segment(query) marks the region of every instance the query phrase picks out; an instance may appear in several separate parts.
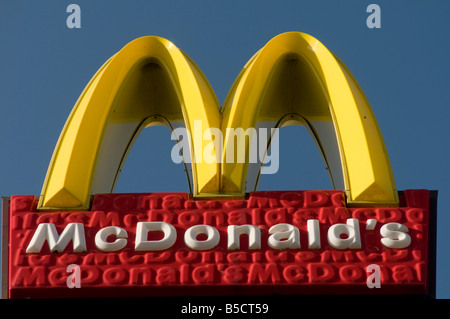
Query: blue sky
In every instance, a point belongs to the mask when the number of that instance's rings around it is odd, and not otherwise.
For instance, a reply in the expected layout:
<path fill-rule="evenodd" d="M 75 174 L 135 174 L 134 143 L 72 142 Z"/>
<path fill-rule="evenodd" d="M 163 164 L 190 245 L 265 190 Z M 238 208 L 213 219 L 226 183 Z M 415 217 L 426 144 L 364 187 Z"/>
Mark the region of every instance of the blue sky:
<path fill-rule="evenodd" d="M 39 195 L 52 152 L 62 128 L 74 104 L 91 77 L 105 61 L 129 42 L 141 36 L 156 35 L 169 39 L 190 56 L 204 72 L 222 103 L 235 78 L 250 57 L 273 37 L 287 31 L 305 32 L 317 38 L 346 64 L 364 91 L 374 111 L 384 137 L 399 190 L 421 188 L 439 190 L 437 246 L 437 298 L 450 298 L 450 257 L 448 253 L 450 216 L 446 210 L 450 205 L 450 176 L 447 162 L 449 157 L 450 73 L 450 1 L 363 1 L 359 0 L 331 1 L 197 1 L 39 1 L 7 0 L 0 4 L 0 95 L 1 99 L 0 134 L 0 196 L 30 194 Z M 152 128 L 144 131 L 131 152 L 117 187 L 116 192 L 189 191 L 182 167 L 170 161 L 170 131 L 164 128 Z M 331 184 L 314 144 L 303 128 L 281 129 L 280 152 L 280 169 L 277 174 L 263 176 L 259 189 L 331 189 Z M 81 7 L 81 29 L 68 29 L 66 8 L 72 2 Z M 381 7 L 381 29 L 368 29 L 366 8 L 372 2 Z"/>

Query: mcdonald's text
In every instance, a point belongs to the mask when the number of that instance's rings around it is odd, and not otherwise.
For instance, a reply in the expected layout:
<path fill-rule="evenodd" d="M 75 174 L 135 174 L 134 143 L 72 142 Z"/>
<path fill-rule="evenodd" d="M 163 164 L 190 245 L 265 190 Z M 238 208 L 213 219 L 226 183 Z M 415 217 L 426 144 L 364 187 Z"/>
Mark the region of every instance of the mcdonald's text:
<path fill-rule="evenodd" d="M 15 196 L 11 198 L 11 223 L 12 249 L 10 282 L 16 295 L 29 294 L 45 287 L 66 288 L 67 265 L 74 264 L 81 266 L 81 289 L 71 289 L 69 293 L 95 294 L 95 289 L 107 287 L 112 295 L 119 296 L 125 292 L 119 288 L 133 287 L 136 294 L 141 296 L 143 287 L 153 287 L 144 294 L 166 294 L 173 285 L 194 291 L 202 287 L 202 293 L 220 285 L 222 293 L 232 293 L 236 284 L 242 286 L 242 292 L 269 292 L 292 293 L 296 291 L 319 292 L 321 288 L 330 292 L 342 289 L 363 293 L 368 289 L 366 285 L 367 267 L 373 263 L 381 266 L 381 288 L 376 291 L 396 291 L 407 288 L 409 292 L 421 293 L 426 283 L 428 222 L 427 211 L 424 207 L 360 208 L 347 208 L 343 201 L 343 193 L 339 191 L 253 192 L 246 200 L 191 200 L 185 193 L 117 194 L 95 195 L 90 212 L 37 212 L 33 210 L 37 204 L 34 196 Z M 409 192 L 404 202 L 408 203 Z"/>
<path fill-rule="evenodd" d="M 142 37 L 131 42 L 107 61 L 91 79 L 67 119 L 49 165 L 40 196 L 22 195 L 3 198 L 2 243 L 2 266 L 2 294 L 11 298 L 190 296 L 232 295 L 365 294 L 434 296 L 437 192 L 422 189 L 398 191 L 384 141 L 370 105 L 353 76 L 337 57 L 314 37 L 300 32 L 287 32 L 273 38 L 251 58 L 236 78 L 222 107 L 203 73 L 182 50 L 166 39 L 154 36 Z M 114 189 L 132 145 L 144 128 L 155 125 L 169 126 L 176 144 L 171 153 L 173 162 L 193 163 L 185 166 L 190 193 L 157 193 L 113 194 Z M 278 128 L 289 125 L 305 126 L 316 143 L 332 181 L 334 191 L 278 191 L 246 192 L 257 189 L 260 174 L 274 174 L 279 166 Z"/>
<path fill-rule="evenodd" d="M 27 253 L 40 253 L 45 242 L 49 245 L 50 251 L 59 253 L 64 252 L 71 240 L 73 244 L 73 252 L 79 253 L 87 252 L 87 248 L 84 227 L 83 223 L 69 223 L 59 236 L 53 223 L 40 223 L 37 228 L 26 250 Z M 134 251 L 159 251 L 170 249 L 175 243 L 177 239 L 177 231 L 171 224 L 164 222 L 137 222 Z M 361 237 L 358 218 L 348 218 L 346 224 L 340 223 L 332 225 L 327 232 L 328 245 L 336 249 L 361 249 Z M 220 241 L 220 233 L 215 227 L 201 224 L 189 227 L 184 234 L 184 243 L 188 249 L 198 251 L 206 251 L 216 248 Z M 298 227 L 285 223 L 279 223 L 269 228 L 267 242 L 269 247 L 276 250 L 301 249 L 300 234 Z M 96 234 L 94 242 L 97 249 L 104 252 L 120 251 L 127 246 L 128 233 L 124 228 L 116 226 L 108 226 L 100 229 Z M 227 230 L 227 250 L 240 250 L 240 239 L 242 235 L 248 235 L 248 250 L 261 250 L 261 228 L 256 225 L 228 225 Z M 398 223 L 389 223 L 382 226 L 380 230 L 381 238 L 380 242 L 387 248 L 407 248 L 411 242 L 407 227 Z M 319 219 L 307 219 L 308 249 L 321 249 Z M 151 233 L 163 233 L 163 239 L 148 239 Z M 114 241 L 107 241 L 113 236 Z M 369 219 L 368 222 L 377 219 Z M 198 238 L 204 236 L 203 240 Z"/>

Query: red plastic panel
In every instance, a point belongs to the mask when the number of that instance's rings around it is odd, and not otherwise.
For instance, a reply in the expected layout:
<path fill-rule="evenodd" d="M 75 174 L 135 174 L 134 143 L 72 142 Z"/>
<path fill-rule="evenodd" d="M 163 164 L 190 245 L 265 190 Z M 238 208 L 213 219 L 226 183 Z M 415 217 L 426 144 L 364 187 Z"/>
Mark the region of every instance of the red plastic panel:
<path fill-rule="evenodd" d="M 402 193 L 400 208 L 346 208 L 342 191 L 286 191 L 254 192 L 245 200 L 191 200 L 186 193 L 114 194 L 96 195 L 89 212 L 36 212 L 37 199 L 33 196 L 12 196 L 10 201 L 9 236 L 9 298 L 40 297 L 74 297 L 206 295 L 328 294 L 427 294 L 429 282 L 429 192 L 425 190 L 410 190 Z M 39 224 L 54 224 L 59 240 L 64 237 L 70 241 L 59 245 L 60 252 L 50 252 L 49 234 L 42 231 L 44 240 L 40 248 L 36 237 Z M 158 221 L 174 226 L 173 245 L 163 232 L 141 227 L 140 244 L 136 247 L 138 222 L 147 227 Z M 253 235 L 242 235 L 229 247 L 230 225 L 254 225 L 260 230 Z M 368 288 L 367 278 L 373 273 L 367 270 L 369 265 L 376 265 L 379 270 L 380 288 Z M 78 266 L 80 271 L 79 287 L 68 288 L 67 278 L 72 274 L 68 265 Z M 75 238 L 69 229 L 76 233 L 78 228 L 69 228 L 68 224 L 76 224 L 84 230 L 80 246 L 74 249 Z M 162 250 L 153 250 L 157 241 L 164 242 L 167 247 Z M 406 247 L 388 248 L 399 243 Z M 187 232 L 191 239 L 184 240 Z M 201 228 L 195 225 L 209 225 Z M 68 235 L 62 235 L 66 228 Z"/>

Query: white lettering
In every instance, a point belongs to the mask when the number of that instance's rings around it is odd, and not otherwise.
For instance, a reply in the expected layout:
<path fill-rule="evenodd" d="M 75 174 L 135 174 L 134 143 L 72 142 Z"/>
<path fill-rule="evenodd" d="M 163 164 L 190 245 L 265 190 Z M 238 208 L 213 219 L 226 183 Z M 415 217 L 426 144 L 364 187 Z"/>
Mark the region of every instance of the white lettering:
<path fill-rule="evenodd" d="M 40 223 L 26 250 L 27 253 L 38 253 L 40 252 L 45 241 L 48 243 L 51 252 L 62 252 L 72 239 L 74 253 L 75 252 L 85 252 L 87 251 L 85 239 L 84 228 L 83 223 L 69 223 L 64 229 L 60 236 L 58 234 L 55 225 L 51 223 Z"/>
<path fill-rule="evenodd" d="M 68 13 L 73 12 L 67 17 L 66 22 L 67 27 L 72 29 L 73 28 L 81 28 L 81 10 L 79 5 L 75 4 L 71 4 L 67 6 L 66 12 Z"/>
<path fill-rule="evenodd" d="M 68 223 L 59 236 L 55 225 L 50 223 L 39 224 L 26 249 L 26 253 L 40 253 L 46 240 L 51 252 L 63 252 L 71 240 L 73 244 L 73 252 L 87 252 L 84 228 L 83 223 Z M 175 243 L 177 239 L 177 231 L 172 224 L 164 222 L 138 222 L 136 228 L 135 251 L 159 251 L 170 249 Z M 359 220 L 355 218 L 348 218 L 345 224 L 339 223 L 330 226 L 327 233 L 328 244 L 336 249 L 362 249 Z M 215 248 L 220 242 L 220 233 L 215 227 L 208 225 L 194 225 L 186 230 L 184 236 L 184 242 L 188 248 L 195 250 L 209 250 Z M 279 250 L 288 249 L 300 249 L 300 231 L 295 225 L 281 223 L 272 226 L 268 231 L 269 236 L 267 240 L 269 247 Z M 248 235 L 248 250 L 261 250 L 262 231 L 257 225 L 229 225 L 227 229 L 227 250 L 241 250 L 240 240 L 242 235 Z M 108 226 L 99 230 L 95 236 L 95 247 L 101 251 L 112 252 L 123 249 L 127 245 L 128 237 L 127 231 L 123 228 L 115 226 Z M 411 239 L 408 228 L 402 224 L 392 222 L 381 226 L 380 231 L 382 245 L 389 248 L 400 249 L 408 247 L 411 243 Z M 307 219 L 308 249 L 321 249 L 320 223 L 318 219 Z M 374 223 L 370 220 L 370 231 Z M 161 236 L 155 234 L 161 232 Z M 108 239 L 112 236 L 114 240 Z"/>
<path fill-rule="evenodd" d="M 79 266 L 75 264 L 71 264 L 67 266 L 66 271 L 71 273 L 73 273 L 67 277 L 66 283 L 67 287 L 71 289 L 75 287 L 76 288 L 81 288 L 81 270 Z"/>
<path fill-rule="evenodd" d="M 381 242 L 385 247 L 396 249 L 400 249 L 405 248 L 409 246 L 411 242 L 411 237 L 407 234 L 409 231 L 407 227 L 401 224 L 392 222 L 384 225 L 380 228 L 380 233 L 382 237 Z"/>
<path fill-rule="evenodd" d="M 261 164 L 260 171 L 261 174 L 275 174 L 279 168 L 279 128 L 271 128 L 269 135 L 267 128 L 260 128 L 257 130 L 252 127 L 245 130 L 242 128 L 227 128 L 226 133 L 226 145 L 227 143 L 226 163 L 246 163 L 244 162 Z M 174 129 L 171 135 L 171 139 L 176 141 L 176 144 L 172 147 L 171 154 L 172 161 L 177 164 L 183 163 L 201 163 L 204 161 L 209 164 L 214 163 L 222 163 L 223 158 L 224 137 L 222 131 L 218 128 L 208 128 L 203 132 L 202 120 L 194 120 L 193 136 L 194 140 L 192 142 L 190 132 L 185 128 L 179 127 Z M 193 142 L 193 154 L 190 153 L 190 143 Z M 190 158 L 192 154 L 194 158 Z"/>
<path fill-rule="evenodd" d="M 368 219 L 366 222 L 366 230 L 374 230 L 377 223 L 377 220 L 375 219 Z"/>
<path fill-rule="evenodd" d="M 164 250 L 169 248 L 175 243 L 177 236 L 176 230 L 173 225 L 163 222 L 138 222 L 137 225 L 135 247 L 135 251 L 146 251 L 150 250 L 157 251 Z M 162 232 L 164 233 L 164 237 L 159 240 L 148 240 L 148 232 Z"/>
<path fill-rule="evenodd" d="M 252 225 L 244 225 L 238 226 L 234 225 L 230 225 L 228 228 L 228 250 L 240 250 L 240 236 L 244 234 L 248 235 L 249 241 L 249 249 L 254 250 L 261 249 L 261 231 L 259 227 Z"/>
<path fill-rule="evenodd" d="M 240 128 L 226 128 L 226 139 L 227 143 L 226 148 L 227 151 L 226 156 L 226 163 L 235 163 L 235 153 L 237 158 L 237 163 L 246 163 L 246 150 L 251 149 L 255 150 L 257 148 L 253 145 L 249 144 L 248 149 L 246 146 L 246 137 L 248 137 L 249 143 L 255 143 L 256 141 L 255 137 L 257 136 L 255 128 L 251 127 L 244 131 L 244 129 L 239 127 Z M 248 152 L 254 154 L 249 154 L 249 163 L 256 163 L 257 161 L 256 152 Z M 237 142 L 235 145 L 235 139 L 236 138 Z"/>
<path fill-rule="evenodd" d="M 184 238 L 186 246 L 194 250 L 208 250 L 213 248 L 218 245 L 220 239 L 220 235 L 217 229 L 211 226 L 207 225 L 195 225 L 186 230 Z M 196 237 L 202 234 L 208 237 L 204 240 L 198 240 Z"/>
<path fill-rule="evenodd" d="M 187 306 L 182 306 L 181 311 L 182 314 L 209 314 L 210 317 L 213 316 L 215 308 L 215 306 L 200 306 L 192 305 L 189 302 Z"/>
<path fill-rule="evenodd" d="M 347 219 L 347 224 L 335 224 L 330 227 L 328 231 L 328 241 L 330 245 L 334 248 L 339 249 L 361 249 L 361 241 L 360 236 L 359 223 L 358 219 L 352 218 Z"/>
<path fill-rule="evenodd" d="M 258 137 L 259 141 L 259 157 L 262 164 L 260 172 L 262 174 L 274 174 L 278 172 L 279 166 L 279 128 L 271 128 L 271 134 L 269 143 L 267 140 L 267 133 L 265 128 L 260 128 Z"/>
<path fill-rule="evenodd" d="M 176 142 L 171 151 L 171 158 L 174 163 L 179 164 L 183 162 L 187 163 L 191 163 L 189 142 L 191 138 L 189 131 L 182 127 L 178 127 L 173 130 L 171 136 L 171 140 L 175 140 Z M 181 139 L 180 141 L 180 137 L 182 137 Z"/>
<path fill-rule="evenodd" d="M 371 273 L 367 278 L 366 282 L 367 286 L 369 289 L 376 288 L 381 288 L 380 277 L 380 272 L 381 274 L 380 267 L 380 266 L 376 264 L 372 264 L 367 267 L 367 272 L 370 273 Z"/>
<path fill-rule="evenodd" d="M 367 18 L 366 23 L 367 27 L 372 29 L 375 28 L 381 28 L 381 10 L 379 5 L 375 4 L 369 4 L 366 10 L 367 13 L 372 12 Z"/>
<path fill-rule="evenodd" d="M 308 240 L 308 248 L 311 249 L 320 249 L 321 247 L 320 236 L 319 221 L 316 219 L 311 219 L 307 220 Z"/>
<path fill-rule="evenodd" d="M 292 225 L 288 224 L 281 223 L 273 226 L 268 230 L 271 235 L 268 240 L 268 243 L 271 248 L 278 249 L 301 249 L 300 242 L 300 234 L 298 228 Z"/>
<path fill-rule="evenodd" d="M 203 139 L 212 141 L 206 145 L 203 151 L 203 156 L 206 163 L 221 163 L 222 153 L 223 138 L 221 130 L 217 128 L 211 128 L 204 131 Z"/>
<path fill-rule="evenodd" d="M 103 251 L 109 251 L 107 252 L 117 251 L 124 248 L 126 245 L 128 236 L 126 230 L 120 227 L 114 226 L 108 226 L 98 231 L 95 237 L 95 244 L 97 248 Z M 116 240 L 113 242 L 107 242 L 107 238 L 110 236 L 115 236 Z"/>

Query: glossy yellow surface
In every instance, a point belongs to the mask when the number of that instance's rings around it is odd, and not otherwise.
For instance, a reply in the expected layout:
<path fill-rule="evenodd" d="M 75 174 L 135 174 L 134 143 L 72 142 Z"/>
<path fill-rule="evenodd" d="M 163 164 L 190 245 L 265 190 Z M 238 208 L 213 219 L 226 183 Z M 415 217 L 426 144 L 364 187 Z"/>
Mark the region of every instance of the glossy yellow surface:
<path fill-rule="evenodd" d="M 221 117 L 216 97 L 205 77 L 195 64 L 181 51 L 168 40 L 158 37 L 142 37 L 131 42 L 109 60 L 94 76 L 78 100 L 64 127 L 54 152 L 43 188 L 40 204 L 41 208 L 63 208 L 88 209 L 91 194 L 112 192 L 129 149 L 143 126 L 151 125 L 153 121 L 166 124 L 184 120 L 188 129 L 193 126 L 194 120 L 201 120 L 203 124 L 203 131 L 210 127 L 220 127 Z M 193 164 L 195 192 L 216 192 L 219 188 L 219 163 L 203 163 Z M 191 147 L 194 153 L 197 148 Z"/>
<path fill-rule="evenodd" d="M 393 174 L 381 134 L 369 104 L 360 88 L 344 65 L 316 39 L 304 33 L 290 32 L 275 37 L 249 61 L 237 78 L 221 110 L 216 97 L 207 80 L 191 59 L 168 40 L 158 37 L 144 37 L 132 41 L 102 66 L 84 90 L 71 113 L 57 143 L 44 183 L 39 206 L 40 209 L 88 209 L 92 194 L 113 192 L 122 166 L 134 141 L 144 127 L 155 124 L 173 127 L 174 123 L 184 122 L 188 130 L 192 131 L 195 120 L 201 120 L 203 141 L 191 140 L 191 159 L 201 158 L 207 143 L 204 133 L 209 128 L 221 128 L 225 135 L 226 128 L 251 128 L 262 122 L 271 127 L 294 124 L 307 125 L 321 152 L 335 187 L 345 189 L 348 204 L 395 205 L 398 201 Z M 218 196 L 245 195 L 248 163 L 226 163 L 228 136 L 224 135 L 223 163 L 192 162 L 193 196 Z"/>
<path fill-rule="evenodd" d="M 299 116 L 304 119 L 303 125 L 307 125 L 316 138 L 327 165 L 331 162 L 341 161 L 341 170 L 330 171 L 332 179 L 337 179 L 337 174 L 342 174 L 348 204 L 394 204 L 398 202 L 397 193 L 389 159 L 379 127 L 368 102 L 359 86 L 345 66 L 318 40 L 304 33 L 292 32 L 279 35 L 266 44 L 247 64 L 235 82 L 224 105 L 222 129 L 241 127 L 245 130 L 249 127 L 254 127 L 260 121 L 271 121 L 283 124 L 283 119 Z M 247 176 L 246 171 L 248 165 L 240 163 L 227 163 L 223 162 L 222 169 L 223 192 L 241 192 Z M 339 154 L 339 158 L 325 147 L 324 141 L 330 138 L 329 131 L 321 132 L 323 127 L 322 122 L 333 123 Z M 227 151 L 225 147 L 224 158 Z"/>

